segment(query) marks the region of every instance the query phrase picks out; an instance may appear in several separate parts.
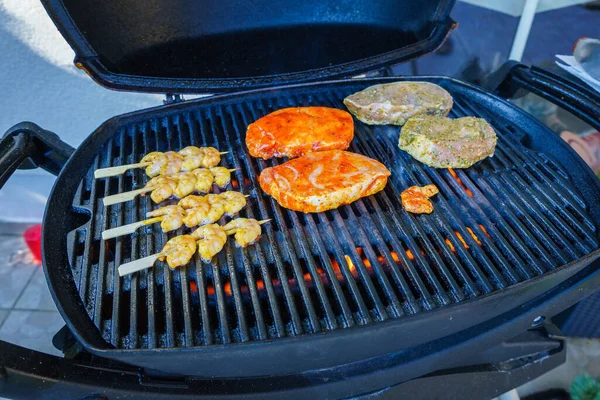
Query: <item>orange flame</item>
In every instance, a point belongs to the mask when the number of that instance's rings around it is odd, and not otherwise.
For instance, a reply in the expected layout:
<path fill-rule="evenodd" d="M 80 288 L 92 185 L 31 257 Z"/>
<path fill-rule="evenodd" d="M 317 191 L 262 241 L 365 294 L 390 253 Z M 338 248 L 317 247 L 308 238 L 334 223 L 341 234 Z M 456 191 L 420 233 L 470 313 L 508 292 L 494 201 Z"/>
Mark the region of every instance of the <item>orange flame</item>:
<path fill-rule="evenodd" d="M 470 227 L 466 227 L 466 228 L 469 232 L 478 245 L 480 245 L 481 246 L 482 244 L 478 237 L 475 234 Z"/>
<path fill-rule="evenodd" d="M 231 284 L 230 282 L 226 282 L 224 286 L 224 291 L 226 295 L 230 296 L 232 295 Z"/>
<path fill-rule="evenodd" d="M 489 237 L 487 238 L 491 238 L 491 237 L 488 233 L 484 226 L 480 224 L 479 225 L 479 226 L 484 233 Z"/>
<path fill-rule="evenodd" d="M 456 250 L 448 238 L 446 238 L 445 241 L 446 243 L 450 248 L 452 252 L 456 252 Z"/>
<path fill-rule="evenodd" d="M 400 262 L 400 259 L 397 253 L 393 251 L 390 252 L 390 253 L 392 257 L 393 260 L 398 263 Z"/>
<path fill-rule="evenodd" d="M 473 193 L 463 184 L 460 178 L 459 178 L 454 170 L 450 168 L 447 169 L 454 178 L 461 186 L 465 191 L 469 197 L 473 197 Z"/>
<path fill-rule="evenodd" d="M 351 259 L 348 255 L 344 255 L 345 258 L 349 268 L 350 272 L 354 275 L 356 271 L 356 268 Z"/>
<path fill-rule="evenodd" d="M 194 293 L 196 293 L 198 291 L 198 287 L 196 282 L 194 281 L 190 281 L 190 290 Z"/>
<path fill-rule="evenodd" d="M 410 250 L 406 250 L 406 253 L 408 257 L 412 262 L 413 260 L 414 262 L 415 258 L 413 254 Z"/>
<path fill-rule="evenodd" d="M 467 243 L 465 241 L 461 234 L 457 231 L 455 231 L 456 236 L 457 236 L 465 249 L 469 249 L 469 247 Z"/>
<path fill-rule="evenodd" d="M 239 183 L 237 179 L 232 179 L 231 182 L 232 188 L 237 189 L 239 188 Z"/>

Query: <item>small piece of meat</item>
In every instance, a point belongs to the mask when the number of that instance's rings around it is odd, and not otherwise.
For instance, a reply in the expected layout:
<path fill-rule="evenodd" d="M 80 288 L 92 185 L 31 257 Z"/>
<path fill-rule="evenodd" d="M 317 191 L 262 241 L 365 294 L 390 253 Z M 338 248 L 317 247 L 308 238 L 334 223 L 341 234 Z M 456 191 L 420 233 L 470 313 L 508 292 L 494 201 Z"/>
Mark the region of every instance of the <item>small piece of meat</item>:
<path fill-rule="evenodd" d="M 465 117 L 454 119 L 440 117 L 425 116 L 412 118 L 403 126 L 399 140 L 399 148 L 407 152 L 416 159 L 429 166 L 437 168 L 467 168 L 484 158 L 493 156 L 497 140 L 496 132 L 484 119 L 472 117 Z"/>
<path fill-rule="evenodd" d="M 409 118 L 420 115 L 446 116 L 452 107 L 453 100 L 450 94 L 440 86 L 426 82 L 407 82 L 373 85 L 344 99 L 344 103 L 350 112 L 363 122 L 368 124 L 379 125 L 383 124 L 404 125 Z"/>
<path fill-rule="evenodd" d="M 351 115 L 345 111 L 326 107 L 300 107 L 296 108 L 286 108 L 271 113 L 261 118 L 249 125 L 246 135 L 246 144 L 251 155 L 258 158 L 269 159 L 273 157 L 298 157 L 310 152 L 338 149 L 347 149 L 354 136 L 354 123 Z"/>
<path fill-rule="evenodd" d="M 423 213 L 430 214 L 434 208 L 432 202 L 428 199 L 440 192 L 435 185 L 431 184 L 423 187 L 414 186 L 410 187 L 401 193 L 401 199 L 403 207 L 409 212 L 419 214 Z"/>
<path fill-rule="evenodd" d="M 384 188 L 390 175 L 389 171 L 384 165 L 377 161 L 360 154 L 337 150 L 314 152 L 274 167 L 264 169 L 261 173 L 259 179 L 261 188 L 275 199 L 282 207 L 306 213 L 311 212 L 320 212 L 337 208 L 341 205 L 352 203 L 360 198 L 376 193 Z"/>

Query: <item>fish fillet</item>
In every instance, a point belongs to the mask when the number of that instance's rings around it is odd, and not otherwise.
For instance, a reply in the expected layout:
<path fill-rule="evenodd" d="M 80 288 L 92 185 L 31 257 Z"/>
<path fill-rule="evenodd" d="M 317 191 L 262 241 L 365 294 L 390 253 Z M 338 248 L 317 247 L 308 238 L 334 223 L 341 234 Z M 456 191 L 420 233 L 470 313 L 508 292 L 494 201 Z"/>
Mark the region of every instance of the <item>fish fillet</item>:
<path fill-rule="evenodd" d="M 361 198 L 378 192 L 384 188 L 390 175 L 389 170 L 380 162 L 359 154 L 338 150 L 313 152 L 274 167 L 264 169 L 261 173 L 259 179 L 261 188 L 275 199 L 282 207 L 306 213 L 311 212 L 320 212 L 337 208 L 342 205 L 351 203 Z"/>

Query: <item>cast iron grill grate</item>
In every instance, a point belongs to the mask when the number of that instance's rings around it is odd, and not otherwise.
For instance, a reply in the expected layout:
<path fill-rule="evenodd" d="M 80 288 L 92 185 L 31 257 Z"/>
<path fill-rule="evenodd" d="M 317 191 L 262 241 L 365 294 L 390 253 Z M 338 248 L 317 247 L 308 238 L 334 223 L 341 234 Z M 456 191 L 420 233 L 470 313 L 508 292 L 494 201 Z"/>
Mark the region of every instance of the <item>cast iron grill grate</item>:
<path fill-rule="evenodd" d="M 457 93 L 453 93 L 455 103 L 451 116 L 473 115 L 489 119 L 499 136 L 496 155 L 467 170 L 436 170 L 420 164 L 397 148 L 398 128 L 366 126 L 356 121 L 356 135 L 350 149 L 382 161 L 393 173 L 384 191 L 339 209 L 317 214 L 302 214 L 283 209 L 261 191 L 256 178 L 263 168 L 278 164 L 280 160 L 256 160 L 247 154 L 243 139 L 247 124 L 278 108 L 303 105 L 325 105 L 344 109 L 341 99 L 362 88 L 359 84 L 330 88 L 318 87 L 307 92 L 274 92 L 244 101 L 233 99 L 221 105 L 205 106 L 134 121 L 121 127 L 99 153 L 73 201 L 74 209 L 85 209 L 92 214 L 91 220 L 68 235 L 72 273 L 90 317 L 108 342 L 118 348 L 172 348 L 259 341 L 372 324 L 430 310 L 485 295 L 545 273 L 598 249 L 596 230 L 567 174 L 547 156 L 527 148 L 527 136 L 519 127 Z M 163 234 L 158 226 L 147 226 L 131 236 L 104 241 L 99 237 L 103 230 L 144 219 L 145 213 L 155 207 L 147 196 L 104 209 L 101 197 L 141 187 L 147 182 L 142 170 L 130 171 L 123 176 L 93 181 L 93 169 L 136 162 L 149 151 L 177 150 L 188 145 L 213 146 L 228 152 L 221 164 L 239 170 L 233 173 L 232 189 L 251 195 L 240 216 L 261 219 L 272 218 L 272 222 L 264 226 L 260 244 L 241 250 L 229 242 L 213 264 L 202 264 L 197 257 L 188 267 L 171 271 L 161 262 L 151 269 L 119 279 L 115 269 L 122 263 L 157 252 L 170 237 L 185 231 Z M 403 211 L 398 194 L 409 185 L 435 183 L 440 190 L 433 215 L 414 216 Z"/>

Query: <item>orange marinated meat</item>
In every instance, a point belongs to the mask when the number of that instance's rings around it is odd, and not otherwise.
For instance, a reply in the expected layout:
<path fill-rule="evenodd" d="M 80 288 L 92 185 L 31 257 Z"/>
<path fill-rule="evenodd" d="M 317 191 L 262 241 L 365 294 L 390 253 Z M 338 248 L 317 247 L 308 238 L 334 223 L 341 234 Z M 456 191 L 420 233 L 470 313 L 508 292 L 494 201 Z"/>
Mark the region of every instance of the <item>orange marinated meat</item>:
<path fill-rule="evenodd" d="M 249 125 L 246 135 L 246 144 L 251 155 L 258 158 L 269 159 L 273 157 L 298 157 L 311 152 L 338 149 L 347 149 L 354 136 L 354 126 L 352 117 L 347 111 L 325 107 L 300 107 L 296 108 L 286 108 L 271 113 L 261 118 Z"/>
<path fill-rule="evenodd" d="M 401 193 L 401 199 L 403 207 L 409 212 L 414 213 L 424 213 L 429 214 L 435 209 L 429 198 L 440 192 L 435 185 L 431 184 L 423 187 L 414 186 L 410 187 Z"/>
<path fill-rule="evenodd" d="M 342 205 L 351 203 L 361 198 L 378 192 L 384 188 L 390 175 L 389 170 L 380 162 L 359 154 L 338 150 L 312 152 L 277 166 L 264 169 L 261 173 L 259 179 L 261 188 L 270 195 L 283 207 L 297 211 L 306 212 L 320 212 L 336 208 Z"/>

